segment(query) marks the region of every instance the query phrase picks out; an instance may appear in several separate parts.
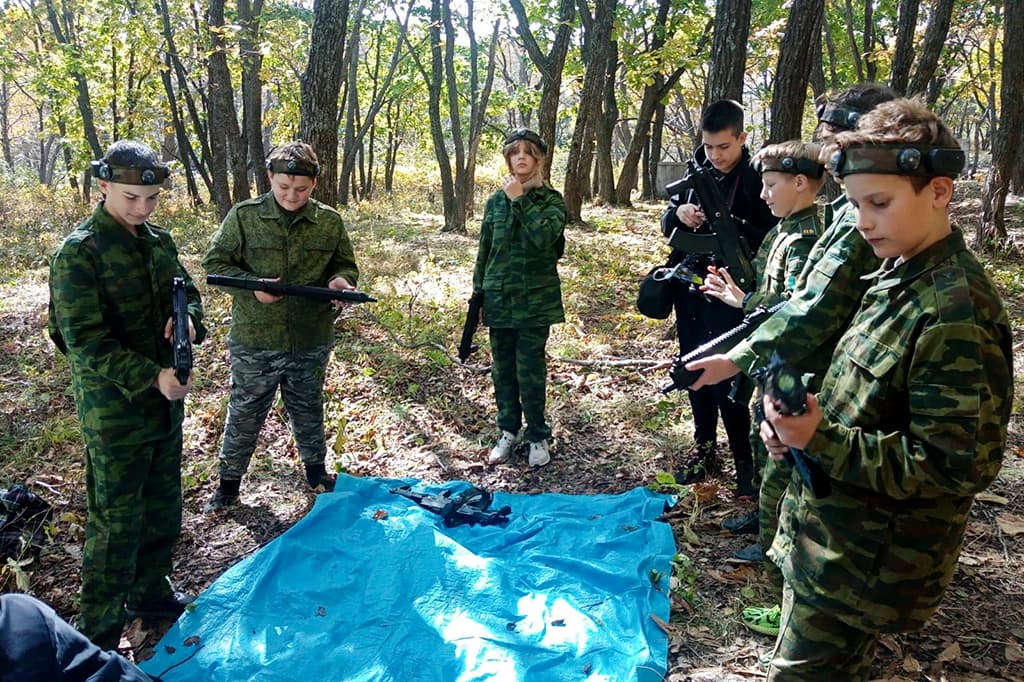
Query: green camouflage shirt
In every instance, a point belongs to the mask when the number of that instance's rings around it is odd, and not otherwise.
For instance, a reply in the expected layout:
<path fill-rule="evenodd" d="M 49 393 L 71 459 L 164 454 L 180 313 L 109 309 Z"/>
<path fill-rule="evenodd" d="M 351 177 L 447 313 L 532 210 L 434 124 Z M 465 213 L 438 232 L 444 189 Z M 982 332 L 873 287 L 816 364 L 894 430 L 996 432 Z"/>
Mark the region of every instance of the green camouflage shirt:
<path fill-rule="evenodd" d="M 901 631 L 920 627 L 935 610 L 955 569 L 972 499 L 994 479 L 1001 465 L 1012 401 L 1011 332 L 1006 312 L 994 286 L 974 256 L 966 249 L 962 233 L 958 231 L 897 267 L 887 261 L 865 295 L 862 307 L 840 340 L 819 395 L 824 417 L 806 450 L 832 477 L 833 494 L 818 501 L 797 484 L 791 484 L 772 552 L 790 585 L 803 597 L 852 626 L 869 631 Z"/>
<path fill-rule="evenodd" d="M 817 215 L 817 206 L 812 205 L 785 218 L 766 235 L 753 262 L 758 281 L 758 289 L 744 300 L 744 312 L 750 312 L 759 305 L 770 306 L 789 296 L 794 289 L 812 248 L 821 233 L 821 225 Z"/>
<path fill-rule="evenodd" d="M 488 326 L 498 328 L 520 328 L 544 326 L 565 321 L 557 264 L 564 250 L 565 205 L 561 194 L 547 185 L 530 190 L 514 200 L 509 200 L 503 190 L 496 191 L 487 202 L 481 228 L 477 258 L 473 278 L 474 290 L 484 290 L 484 320 Z"/>
<path fill-rule="evenodd" d="M 787 304 L 726 354 L 748 377 L 756 369 L 767 366 L 774 352 L 800 371 L 814 374 L 819 383 L 836 343 L 857 310 L 864 292 L 871 282 L 864 277 L 878 267 L 879 260 L 855 228 L 856 213 L 842 196 L 832 204 L 838 207 L 833 221 L 813 246 Z"/>
<path fill-rule="evenodd" d="M 50 268 L 48 332 L 57 347 L 67 355 L 78 413 L 86 443 L 91 447 L 145 443 L 163 437 L 182 423 L 183 401 L 168 402 L 153 385 L 161 369 L 172 366 L 172 346 L 164 336 L 165 325 L 172 314 L 172 282 L 175 275 L 185 277 L 189 312 L 196 329 L 198 343 L 204 338 L 203 311 L 199 292 L 180 263 L 171 234 L 148 223 L 138 226 L 138 236 L 134 236 L 105 211 L 101 202 L 90 217 L 69 234 L 54 255 Z"/>
<path fill-rule="evenodd" d="M 241 202 L 232 208 L 213 237 L 202 265 L 207 273 L 247 278 L 278 278 L 288 284 L 324 287 L 335 277 L 343 277 L 355 287 L 359 274 L 350 240 L 340 215 L 330 207 L 311 198 L 299 212 L 290 214 L 281 210 L 270 192 L 259 197 Z M 270 304 L 259 303 L 252 291 L 224 288 L 233 295 L 230 341 L 255 349 L 289 351 L 306 350 L 333 343 L 336 311 L 332 303 L 291 296 Z"/>

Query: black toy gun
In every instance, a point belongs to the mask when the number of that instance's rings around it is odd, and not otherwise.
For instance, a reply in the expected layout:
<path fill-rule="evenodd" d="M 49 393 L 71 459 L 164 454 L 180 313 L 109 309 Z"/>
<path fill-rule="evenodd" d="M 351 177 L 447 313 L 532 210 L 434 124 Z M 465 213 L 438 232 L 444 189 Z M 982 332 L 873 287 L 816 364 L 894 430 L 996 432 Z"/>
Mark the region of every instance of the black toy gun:
<path fill-rule="evenodd" d="M 193 359 L 190 332 L 190 320 L 188 312 L 185 279 L 177 275 L 172 281 L 172 311 L 173 319 L 172 330 L 173 366 L 176 377 L 181 385 L 186 385 L 193 366 Z"/>
<path fill-rule="evenodd" d="M 483 304 L 484 292 L 481 290 L 475 290 L 468 301 L 468 307 L 458 351 L 458 358 L 463 364 L 466 360 L 478 347 L 473 341 L 474 334 L 479 324 L 481 311 Z"/>
<path fill-rule="evenodd" d="M 677 251 L 694 254 L 706 253 L 714 255 L 725 263 L 734 281 L 744 290 L 751 290 L 755 282 L 755 274 L 749 258 L 749 250 L 739 234 L 737 224 L 732 215 L 710 170 L 688 159 L 687 164 L 688 172 L 683 178 L 667 185 L 665 189 L 669 196 L 681 195 L 691 189 L 704 213 L 711 234 L 702 234 L 675 227 L 668 238 L 668 244 Z"/>
<path fill-rule="evenodd" d="M 488 511 L 493 498 L 490 492 L 474 486 L 453 495 L 451 490 L 446 490 L 439 494 L 431 494 L 413 491 L 410 486 L 402 486 L 390 490 L 391 493 L 401 495 L 412 500 L 425 509 L 442 517 L 445 527 L 453 527 L 464 524 L 488 526 L 489 525 L 505 525 L 512 508 L 506 505 L 496 510 Z"/>
<path fill-rule="evenodd" d="M 784 305 L 787 301 L 783 300 L 769 307 L 763 306 L 758 306 L 744 317 L 740 324 L 699 346 L 685 355 L 674 357 L 669 373 L 672 383 L 666 385 L 660 390 L 666 394 L 672 391 L 687 388 L 695 382 L 703 370 L 690 371 L 685 368 L 686 364 L 731 347 L 744 338 Z"/>
<path fill-rule="evenodd" d="M 774 401 L 780 413 L 784 415 L 799 415 L 806 411 L 807 401 L 807 390 L 800 376 L 775 353 L 768 366 L 756 371 L 753 378 L 761 380 L 763 394 Z M 790 447 L 785 460 L 795 468 L 806 486 L 810 488 L 815 498 L 821 499 L 829 496 L 832 491 L 830 478 L 818 462 L 798 448 Z M 759 402 L 756 408 L 758 420 L 764 419 L 763 407 Z"/>
<path fill-rule="evenodd" d="M 332 301 L 336 300 L 352 303 L 374 302 L 378 300 L 361 291 L 355 290 L 338 290 L 325 287 L 317 287 L 257 279 L 212 274 L 207 276 L 207 283 L 213 285 L 238 288 L 253 291 L 262 291 L 279 296 L 295 296 L 322 301 Z"/>

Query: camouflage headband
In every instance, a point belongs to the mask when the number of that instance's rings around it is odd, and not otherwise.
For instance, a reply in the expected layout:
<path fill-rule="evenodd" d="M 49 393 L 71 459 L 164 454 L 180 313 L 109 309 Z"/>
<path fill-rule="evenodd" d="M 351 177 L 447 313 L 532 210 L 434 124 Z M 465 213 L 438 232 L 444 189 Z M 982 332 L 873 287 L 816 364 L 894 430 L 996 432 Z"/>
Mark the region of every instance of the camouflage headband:
<path fill-rule="evenodd" d="M 504 143 L 504 147 L 521 140 L 534 143 L 543 155 L 547 153 L 548 146 L 538 134 L 526 128 L 519 128 L 510 133 Z"/>
<path fill-rule="evenodd" d="M 952 147 L 893 145 L 865 145 L 836 150 L 832 155 L 830 165 L 837 176 L 842 177 L 857 173 L 888 174 L 929 178 L 936 177 L 957 178 L 963 169 L 966 161 L 965 153 L 960 148 Z"/>
<path fill-rule="evenodd" d="M 789 156 L 771 158 L 756 158 L 752 163 L 755 170 L 761 174 L 768 171 L 780 172 L 790 174 L 802 174 L 817 180 L 823 176 L 826 167 L 822 164 L 805 158 L 796 158 Z"/>
<path fill-rule="evenodd" d="M 165 165 L 159 165 L 147 167 L 131 167 L 110 165 L 105 159 L 93 160 L 90 165 L 93 175 L 100 179 L 119 184 L 152 186 L 162 184 L 170 175 L 170 168 Z"/>
<path fill-rule="evenodd" d="M 818 105 L 816 108 L 816 114 L 819 121 L 841 128 L 848 130 L 853 130 L 856 126 L 857 122 L 864 113 L 861 109 L 847 105 L 832 101 L 828 101 Z"/>
<path fill-rule="evenodd" d="M 311 177 L 315 178 L 319 175 L 320 171 L 319 165 L 308 163 L 300 160 L 268 159 L 265 163 L 266 169 L 272 173 L 278 173 L 291 175 Z"/>

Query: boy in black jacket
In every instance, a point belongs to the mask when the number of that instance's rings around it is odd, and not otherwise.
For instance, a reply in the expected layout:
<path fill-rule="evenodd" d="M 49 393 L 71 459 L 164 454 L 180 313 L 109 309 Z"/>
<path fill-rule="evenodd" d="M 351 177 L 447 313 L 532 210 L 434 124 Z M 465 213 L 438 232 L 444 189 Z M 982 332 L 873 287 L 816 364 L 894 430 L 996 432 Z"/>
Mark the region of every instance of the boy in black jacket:
<path fill-rule="evenodd" d="M 767 205 L 761 198 L 761 177 L 750 165 L 750 155 L 745 145 L 744 114 L 740 104 L 731 100 L 721 100 L 708 105 L 701 118 L 702 144 L 694 154 L 696 163 L 710 169 L 718 182 L 725 203 L 737 224 L 749 258 L 755 253 L 768 230 L 777 222 Z M 751 483 L 753 468 L 751 449 L 748 439 L 750 416 L 746 403 L 729 400 L 731 381 L 688 392 L 695 424 L 695 447 L 686 457 L 676 477 L 679 483 L 686 484 L 701 480 L 714 468 L 717 425 L 720 411 L 735 462 L 738 497 L 753 497 L 755 493 Z M 685 354 L 710 339 L 738 325 L 742 319 L 742 311 L 704 296 L 696 287 L 676 286 L 675 307 L 680 354 Z M 703 211 L 696 197 L 688 193 L 673 196 L 662 218 L 661 229 L 667 238 L 675 228 L 700 232 L 709 232 Z M 723 266 L 712 254 L 674 252 L 670 255 L 670 264 L 681 263 L 692 272 L 703 276 L 709 265 Z"/>

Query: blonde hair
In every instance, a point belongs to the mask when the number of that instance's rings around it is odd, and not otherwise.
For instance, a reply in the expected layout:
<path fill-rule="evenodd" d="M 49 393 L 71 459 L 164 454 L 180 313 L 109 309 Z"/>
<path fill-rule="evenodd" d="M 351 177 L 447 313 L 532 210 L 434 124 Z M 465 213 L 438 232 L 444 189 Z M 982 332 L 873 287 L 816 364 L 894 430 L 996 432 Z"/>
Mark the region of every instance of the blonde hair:
<path fill-rule="evenodd" d="M 793 175 L 804 175 L 812 186 L 816 189 L 823 185 L 826 178 L 821 160 L 822 146 L 816 143 L 803 142 L 797 139 L 784 142 L 768 145 L 759 150 L 751 159 L 751 165 L 760 172 L 771 171 L 777 171 Z M 781 167 L 781 163 L 786 159 L 791 159 L 789 168 Z"/>
<path fill-rule="evenodd" d="M 502 150 L 502 154 L 506 162 L 507 167 L 511 172 L 511 156 L 522 146 L 525 148 L 526 152 L 538 162 L 538 172 L 541 171 L 546 157 L 535 143 L 528 140 L 519 139 L 503 146 Z"/>

